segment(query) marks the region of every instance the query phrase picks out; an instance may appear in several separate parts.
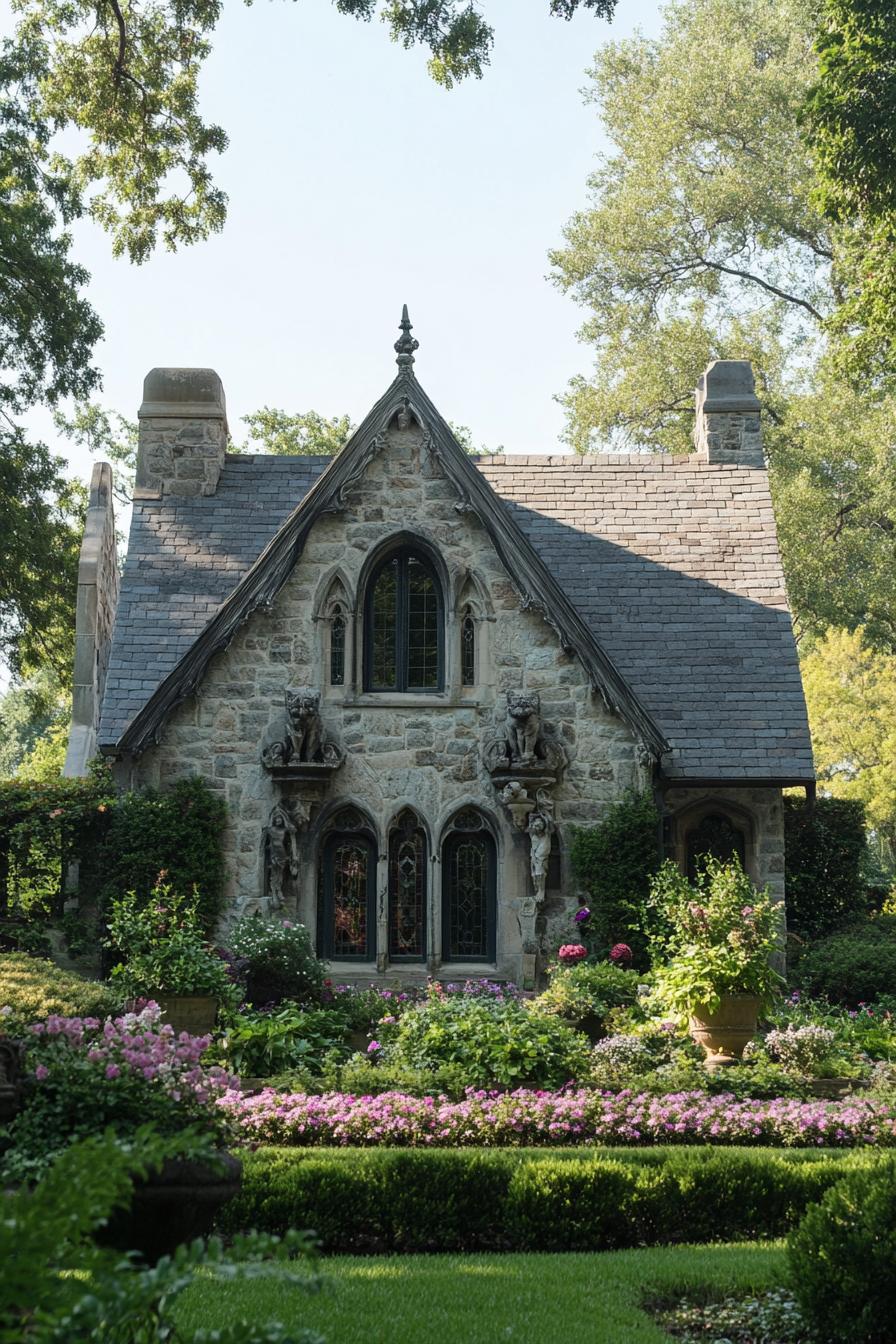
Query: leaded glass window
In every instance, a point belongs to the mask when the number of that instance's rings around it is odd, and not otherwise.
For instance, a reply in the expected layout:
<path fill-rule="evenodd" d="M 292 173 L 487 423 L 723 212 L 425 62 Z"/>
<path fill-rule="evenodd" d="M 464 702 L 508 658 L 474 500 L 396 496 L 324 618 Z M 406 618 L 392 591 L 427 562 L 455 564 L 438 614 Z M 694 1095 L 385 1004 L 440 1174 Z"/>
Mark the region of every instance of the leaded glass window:
<path fill-rule="evenodd" d="M 475 685 L 476 658 L 475 640 L 476 636 L 475 621 L 470 608 L 466 607 L 461 623 L 461 654 L 462 686 L 469 687 Z"/>
<path fill-rule="evenodd" d="M 723 862 L 728 862 L 736 856 L 743 868 L 746 861 L 746 846 L 744 833 L 722 812 L 709 812 L 687 833 L 687 867 L 689 880 L 694 881 L 705 857 L 711 856 Z"/>
<path fill-rule="evenodd" d="M 345 670 L 346 620 L 341 606 L 337 604 L 333 611 L 330 626 L 330 684 L 334 686 L 342 686 L 344 682 Z"/>
<path fill-rule="evenodd" d="M 469 826 L 451 832 L 444 841 L 442 857 L 443 903 L 443 959 L 449 961 L 495 961 L 496 858 L 494 842 L 490 833 L 480 823 L 477 830 Z M 457 820 L 468 820 L 467 815 L 463 814 Z"/>
<path fill-rule="evenodd" d="M 425 959 L 426 947 L 425 931 L 426 921 L 427 868 L 426 837 L 413 812 L 406 810 L 399 817 L 390 833 L 389 842 L 389 914 L 388 918 L 389 938 L 389 957 L 393 960 L 407 959 L 420 960 Z"/>
<path fill-rule="evenodd" d="M 425 559 L 411 551 L 400 551 L 388 557 L 375 571 L 368 586 L 365 610 L 365 690 L 440 690 L 443 685 L 442 656 L 443 641 L 441 592 L 434 570 Z"/>
<path fill-rule="evenodd" d="M 376 859 L 374 845 L 368 835 L 335 833 L 327 838 L 322 851 L 319 884 L 318 944 L 322 956 L 342 960 L 374 960 Z"/>

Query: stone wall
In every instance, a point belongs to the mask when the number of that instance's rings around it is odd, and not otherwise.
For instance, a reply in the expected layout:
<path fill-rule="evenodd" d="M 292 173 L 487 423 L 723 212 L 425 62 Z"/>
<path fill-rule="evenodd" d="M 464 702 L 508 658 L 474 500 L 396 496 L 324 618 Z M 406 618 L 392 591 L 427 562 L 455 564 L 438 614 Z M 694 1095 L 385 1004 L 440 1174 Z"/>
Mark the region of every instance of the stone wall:
<path fill-rule="evenodd" d="M 595 822 L 609 803 L 640 780 L 635 743 L 628 728 L 608 713 L 589 687 L 579 662 L 559 647 L 555 634 L 537 612 L 521 610 L 516 590 L 476 516 L 457 511 L 455 494 L 417 428 L 389 431 L 385 447 L 348 494 L 344 512 L 322 516 L 314 525 L 293 573 L 268 612 L 257 611 L 209 668 L 198 697 L 184 704 L 170 717 L 160 745 L 140 759 L 126 783 L 164 784 L 181 775 L 200 773 L 226 796 L 230 820 L 225 840 L 230 867 L 229 899 L 234 910 L 255 909 L 264 891 L 263 830 L 282 787 L 302 793 L 299 785 L 275 785 L 260 760 L 262 745 L 283 735 L 285 686 L 322 688 L 321 714 L 326 735 L 346 750 L 346 760 L 324 791 L 306 793 L 312 805 L 310 823 L 301 835 L 301 872 L 290 898 L 298 918 L 315 928 L 317 849 L 322 825 L 338 804 L 354 803 L 370 817 L 385 857 L 389 823 L 404 805 L 416 809 L 429 833 L 431 913 L 434 917 L 440 885 L 438 858 L 442 831 L 459 807 L 474 803 L 491 817 L 498 850 L 498 970 L 519 979 L 524 949 L 536 929 L 525 913 L 531 890 L 528 837 L 514 827 L 482 763 L 482 740 L 504 719 L 506 690 L 538 690 L 544 719 L 550 721 L 569 755 L 569 765 L 553 794 L 559 849 L 537 933 L 550 946 L 570 934 L 575 901 L 566 868 L 570 824 Z M 380 545 L 402 533 L 429 548 L 441 573 L 446 602 L 446 690 L 438 694 L 364 694 L 361 687 L 360 595 L 366 573 Z M 329 603 L 337 598 L 348 613 L 345 686 L 326 686 Z M 478 648 L 476 685 L 460 686 L 460 618 L 468 606 L 474 615 Z M 385 918 L 386 860 L 381 857 L 378 870 L 380 922 Z"/>
<path fill-rule="evenodd" d="M 72 721 L 63 774 L 69 777 L 83 776 L 96 752 L 96 735 L 111 646 L 112 634 L 119 592 L 119 579 L 111 468 L 107 463 L 96 463 L 92 471 L 85 529 L 79 557 L 73 684 Z"/>

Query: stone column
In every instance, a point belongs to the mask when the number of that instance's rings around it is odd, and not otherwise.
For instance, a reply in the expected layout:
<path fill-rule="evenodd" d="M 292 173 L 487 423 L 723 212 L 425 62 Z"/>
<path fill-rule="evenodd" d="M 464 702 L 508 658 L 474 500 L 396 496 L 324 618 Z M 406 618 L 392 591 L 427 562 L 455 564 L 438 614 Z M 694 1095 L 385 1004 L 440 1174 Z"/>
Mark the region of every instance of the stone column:
<path fill-rule="evenodd" d="M 101 461 L 93 466 L 84 535 L 79 559 L 73 682 L 72 722 L 63 773 L 67 778 L 86 775 L 89 763 L 96 754 L 96 734 L 111 645 L 112 631 L 119 591 L 119 574 L 117 562 L 111 467 Z"/>
<path fill-rule="evenodd" d="M 760 403 L 756 395 L 752 367 L 748 360 L 716 360 L 711 363 L 698 382 L 696 393 L 695 456 L 700 460 L 713 464 L 736 464 L 754 468 L 764 468 L 760 419 Z"/>
<path fill-rule="evenodd" d="M 155 368 L 144 379 L 143 401 L 138 413 L 139 429 L 135 500 L 161 498 L 168 495 L 189 496 L 214 494 L 224 464 L 228 432 L 224 393 L 220 378 L 212 369 Z"/>

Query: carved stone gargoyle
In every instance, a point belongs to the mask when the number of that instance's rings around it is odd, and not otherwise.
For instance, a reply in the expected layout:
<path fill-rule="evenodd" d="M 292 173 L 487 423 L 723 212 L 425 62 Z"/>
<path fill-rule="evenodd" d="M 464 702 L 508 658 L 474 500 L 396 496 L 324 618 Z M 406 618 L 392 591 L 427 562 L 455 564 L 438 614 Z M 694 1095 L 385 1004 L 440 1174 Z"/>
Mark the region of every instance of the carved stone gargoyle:
<path fill-rule="evenodd" d="M 553 782 L 568 763 L 567 753 L 551 725 L 542 719 L 539 693 L 535 691 L 509 690 L 506 694 L 507 709 L 503 730 L 492 734 L 486 740 L 483 753 L 486 768 L 494 776 L 500 776 L 502 783 L 514 776 L 537 779 L 541 782 Z"/>
<path fill-rule="evenodd" d="M 281 774 L 308 775 L 326 774 L 340 766 L 344 759 L 344 752 L 334 743 L 325 739 L 320 713 L 320 691 L 306 688 L 285 688 L 286 734 L 284 738 L 266 745 L 262 752 L 262 761 L 266 768 Z"/>

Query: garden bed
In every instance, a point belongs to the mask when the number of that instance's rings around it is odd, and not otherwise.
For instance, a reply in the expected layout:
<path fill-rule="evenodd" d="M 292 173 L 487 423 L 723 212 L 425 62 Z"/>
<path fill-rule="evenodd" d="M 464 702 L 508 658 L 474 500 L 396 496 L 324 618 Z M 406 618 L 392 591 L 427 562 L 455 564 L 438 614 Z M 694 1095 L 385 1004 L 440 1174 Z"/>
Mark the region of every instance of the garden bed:
<path fill-rule="evenodd" d="M 875 1153 L 793 1152 L 695 1148 L 574 1150 L 555 1154 L 542 1150 L 301 1150 L 264 1148 L 245 1154 L 243 1189 L 218 1217 L 221 1231 L 235 1232 L 251 1228 L 280 1235 L 292 1228 L 314 1227 L 326 1251 L 364 1253 L 472 1250 L 601 1250 L 625 1246 L 782 1236 L 845 1172 L 876 1162 Z"/>
<path fill-rule="evenodd" d="M 230 1092 L 220 1103 L 238 1123 L 246 1141 L 291 1146 L 386 1146 L 459 1147 L 541 1145 L 638 1145 L 705 1142 L 715 1145 L 754 1145 L 780 1147 L 896 1145 L 896 1105 L 867 1098 L 805 1101 L 783 1098 L 771 1100 L 736 1100 L 732 1095 L 685 1092 L 660 1096 L 570 1088 L 555 1092 L 521 1089 L 505 1094 L 478 1089 L 459 1102 L 387 1091 L 379 1095 L 281 1093 L 269 1088 L 252 1097 Z"/>

